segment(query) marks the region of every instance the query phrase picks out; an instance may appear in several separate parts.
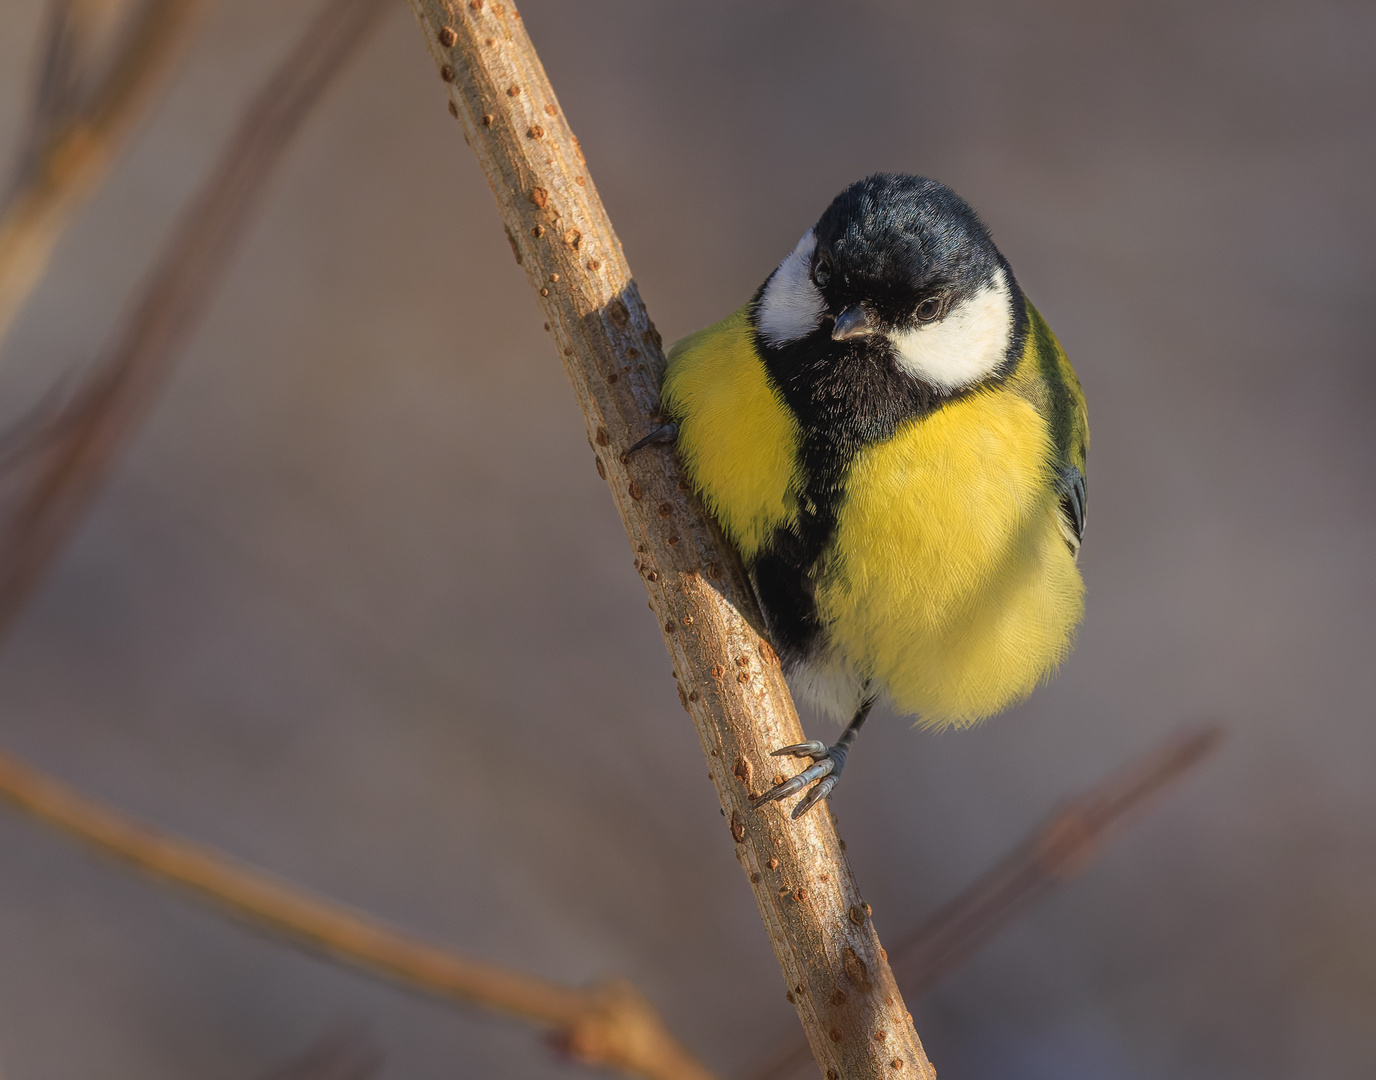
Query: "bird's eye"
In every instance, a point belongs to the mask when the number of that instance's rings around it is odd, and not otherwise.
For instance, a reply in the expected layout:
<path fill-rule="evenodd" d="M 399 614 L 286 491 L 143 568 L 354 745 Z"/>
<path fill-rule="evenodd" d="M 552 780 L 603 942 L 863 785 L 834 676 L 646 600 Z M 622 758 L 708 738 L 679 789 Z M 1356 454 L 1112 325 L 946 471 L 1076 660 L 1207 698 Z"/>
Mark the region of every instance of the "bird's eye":
<path fill-rule="evenodd" d="M 941 312 L 941 302 L 939 298 L 933 297 L 923 301 L 916 309 L 916 317 L 921 322 L 929 322 L 935 319 Z"/>
<path fill-rule="evenodd" d="M 813 269 L 813 279 L 817 286 L 821 287 L 825 287 L 830 279 L 832 269 L 830 259 L 825 255 L 821 255 L 816 260 Z"/>

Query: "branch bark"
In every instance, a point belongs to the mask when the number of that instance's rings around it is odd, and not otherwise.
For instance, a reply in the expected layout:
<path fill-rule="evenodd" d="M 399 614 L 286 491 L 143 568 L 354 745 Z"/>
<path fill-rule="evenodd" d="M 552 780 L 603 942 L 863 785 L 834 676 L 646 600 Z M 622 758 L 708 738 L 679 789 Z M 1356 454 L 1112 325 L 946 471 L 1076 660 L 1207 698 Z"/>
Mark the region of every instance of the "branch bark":
<path fill-rule="evenodd" d="M 41 276 L 62 231 L 105 174 L 156 89 L 172 70 L 204 5 L 203 0 L 143 0 L 117 39 L 114 55 L 102 64 L 93 54 L 94 26 L 112 0 L 53 0 L 48 18 L 48 28 L 26 136 L 0 208 L 0 342 L 4 339 L 15 315 Z"/>
<path fill-rule="evenodd" d="M 5 502 L 0 522 L 0 635 L 6 631 L 37 582 L 61 551 L 118 454 L 149 409 L 184 344 L 200 320 L 267 189 L 268 181 L 304 120 L 389 6 L 388 0 L 328 0 L 251 103 L 223 155 L 181 217 L 169 243 L 143 285 L 143 291 L 118 336 L 65 403 L 34 418 L 0 447 L 0 497 Z"/>
<path fill-rule="evenodd" d="M 621 452 L 648 429 L 664 366 L 662 348 L 585 162 L 515 7 L 509 2 L 410 0 L 456 117 L 491 185 L 516 258 L 525 268 L 583 412 L 597 469 L 609 484 L 676 672 L 681 700 L 696 724 L 731 836 L 783 973 L 788 1000 L 795 1005 L 822 1073 L 833 1080 L 907 1076 L 933 1077 L 828 811 L 816 811 L 793 823 L 777 803 L 755 810 L 748 797 L 768 787 L 779 766 L 769 751 L 804 737 L 738 558 L 686 488 L 672 451 L 653 450 L 623 464 Z"/>
<path fill-rule="evenodd" d="M 1108 839 L 1152 804 L 1156 797 L 1212 753 L 1222 739 L 1222 727 L 1212 725 L 1177 733 L 1069 801 L 973 883 L 933 913 L 894 948 L 892 964 L 900 987 L 911 998 L 920 997 L 1055 887 L 1080 874 Z M 790 1045 L 770 1057 L 767 1064 L 747 1074 L 753 1080 L 786 1080 L 800 1073 L 810 1057 L 806 1044 Z"/>
<path fill-rule="evenodd" d="M 0 796 L 40 821 L 161 880 L 180 885 L 233 914 L 337 960 L 448 998 L 465 1001 L 553 1029 L 554 1045 L 576 1059 L 652 1080 L 715 1080 L 672 1034 L 651 1004 L 631 984 L 614 979 L 590 988 L 574 988 L 463 957 L 384 926 L 341 905 L 318 898 L 234 862 L 213 849 L 170 835 L 88 798 L 0 750 Z"/>

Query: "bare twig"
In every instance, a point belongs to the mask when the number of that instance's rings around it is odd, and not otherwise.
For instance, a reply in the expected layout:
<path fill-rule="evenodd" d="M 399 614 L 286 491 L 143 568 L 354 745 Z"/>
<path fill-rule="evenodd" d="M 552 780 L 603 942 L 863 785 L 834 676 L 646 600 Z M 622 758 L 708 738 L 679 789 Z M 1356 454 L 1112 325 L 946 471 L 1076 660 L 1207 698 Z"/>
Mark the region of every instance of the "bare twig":
<path fill-rule="evenodd" d="M 326 1032 L 300 1054 L 265 1076 L 262 1080 L 369 1080 L 380 1072 L 383 1062 L 383 1054 L 369 1035 L 356 1025 L 343 1025 Z"/>
<path fill-rule="evenodd" d="M 556 1046 L 575 1058 L 653 1080 L 712 1080 L 712 1074 L 677 1041 L 649 1002 L 630 985 L 615 979 L 590 988 L 573 988 L 457 955 L 385 926 L 343 906 L 313 896 L 232 861 L 217 851 L 168 834 L 85 797 L 6 753 L 0 752 L 0 796 L 43 822 L 164 881 L 173 882 L 243 918 L 344 963 L 447 997 L 518 1017 L 551 1029 Z"/>
<path fill-rule="evenodd" d="M 738 558 L 688 491 L 672 453 L 656 449 L 623 464 L 621 452 L 649 430 L 664 365 L 660 339 L 648 316 L 615 233 L 518 11 L 505 0 L 410 0 L 451 105 L 495 195 L 515 256 L 524 266 L 584 414 L 596 466 L 610 486 L 679 681 L 679 693 L 697 728 L 737 854 L 756 900 L 793 1002 L 823 1075 L 858 1080 L 932 1074 L 828 812 L 821 810 L 794 822 L 778 803 L 754 809 L 749 796 L 768 786 L 779 765 L 771 750 L 804 739 L 800 724 Z"/>
<path fill-rule="evenodd" d="M 57 240 L 84 200 L 96 187 L 186 43 L 204 0 L 142 0 L 116 39 L 112 57 L 96 56 L 96 30 L 117 0 L 51 0 L 46 37 L 25 138 L 0 206 L 0 342 L 5 336 L 16 312 L 42 275 Z"/>
<path fill-rule="evenodd" d="M 895 971 L 907 991 L 919 996 L 1055 886 L 1079 874 L 1115 830 L 1141 813 L 1157 795 L 1215 749 L 1223 735 L 1222 727 L 1215 725 L 1177 734 L 1069 802 L 971 886 L 932 914 L 895 948 Z"/>
<path fill-rule="evenodd" d="M 389 0 L 328 0 L 251 104 L 217 166 L 189 204 L 117 339 L 54 415 L 39 417 L 25 438 L 10 443 L 0 461 L 0 631 L 8 629 L 27 595 L 58 554 L 114 459 L 151 404 L 181 348 L 203 314 L 266 189 L 269 178 L 305 118 L 389 6 Z"/>
<path fill-rule="evenodd" d="M 1224 731 L 1219 725 L 1179 732 L 1069 801 L 973 883 L 931 915 L 897 945 L 891 955 L 894 972 L 906 996 L 919 998 L 1057 885 L 1081 873 L 1105 842 L 1124 825 L 1146 811 L 1158 796 L 1216 748 Z M 807 1044 L 793 1043 L 770 1058 L 768 1064 L 748 1074 L 752 1080 L 784 1080 L 801 1072 L 811 1058 Z"/>

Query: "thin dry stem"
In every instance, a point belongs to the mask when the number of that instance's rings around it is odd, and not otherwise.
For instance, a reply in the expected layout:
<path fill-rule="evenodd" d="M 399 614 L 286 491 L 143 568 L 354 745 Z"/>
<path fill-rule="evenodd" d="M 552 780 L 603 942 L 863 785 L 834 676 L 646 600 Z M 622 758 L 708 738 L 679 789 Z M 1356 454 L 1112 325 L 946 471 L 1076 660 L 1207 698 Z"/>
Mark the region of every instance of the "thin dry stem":
<path fill-rule="evenodd" d="M 56 243 L 81 205 L 102 179 L 159 86 L 163 84 L 181 54 L 204 4 L 202 0 L 143 0 L 116 38 L 113 57 L 96 56 L 94 38 L 116 0 L 54 0 L 50 7 L 47 32 L 26 135 L 0 208 L 0 342 L 4 339 L 17 311 L 43 274 Z"/>
<path fill-rule="evenodd" d="M 0 752 L 0 796 L 40 820 L 163 881 L 179 884 L 233 914 L 347 964 L 450 998 L 464 1001 L 551 1028 L 558 1046 L 577 1059 L 653 1080 L 713 1080 L 713 1076 L 674 1037 L 650 1003 L 629 984 L 615 979 L 591 988 L 574 988 L 466 958 L 385 926 L 343 906 L 313 896 L 232 861 L 216 850 L 175 837 L 86 797 L 6 753 Z"/>
<path fill-rule="evenodd" d="M 252 102 L 221 159 L 182 216 L 170 242 L 148 276 L 136 305 L 110 348 L 52 415 L 41 416 L 0 452 L 0 633 L 4 632 L 38 580 L 56 558 L 124 444 L 145 415 L 185 343 L 201 318 L 267 189 L 267 183 L 303 121 L 389 7 L 389 0 L 329 0 Z"/>
<path fill-rule="evenodd" d="M 371 1037 L 357 1025 L 343 1025 L 326 1032 L 302 1052 L 265 1076 L 261 1080 L 369 1080 L 380 1072 L 384 1061 L 384 1055 Z"/>
<path fill-rule="evenodd" d="M 830 813 L 824 806 L 794 822 L 779 803 L 754 808 L 749 797 L 766 789 L 781 766 L 770 751 L 804 739 L 797 716 L 738 558 L 688 491 L 672 450 L 654 449 L 623 464 L 622 452 L 650 429 L 665 361 L 662 349 L 578 144 L 514 5 L 499 0 L 411 0 L 451 108 L 490 183 L 515 256 L 523 264 L 583 412 L 596 468 L 609 484 L 676 672 L 681 700 L 694 719 L 735 851 L 750 884 L 783 974 L 786 995 L 797 1011 L 823 1075 L 856 1080 L 933 1075 L 847 862 Z"/>
<path fill-rule="evenodd" d="M 1138 815 L 1160 794 L 1213 751 L 1222 739 L 1222 728 L 1214 725 L 1176 734 L 1067 803 L 1003 859 L 930 916 L 895 948 L 895 969 L 902 984 L 911 993 L 919 996 L 1050 890 L 1082 872 L 1109 836 Z"/>
<path fill-rule="evenodd" d="M 1081 873 L 1105 843 L 1126 824 L 1146 811 L 1168 788 L 1214 751 L 1222 737 L 1222 727 L 1213 725 L 1177 733 L 1068 802 L 972 884 L 932 914 L 894 948 L 891 961 L 899 984 L 910 998 L 919 998 L 1055 887 Z M 749 1073 L 750 1080 L 785 1080 L 802 1072 L 810 1057 L 808 1045 L 795 1042 L 771 1057 L 768 1064 Z"/>

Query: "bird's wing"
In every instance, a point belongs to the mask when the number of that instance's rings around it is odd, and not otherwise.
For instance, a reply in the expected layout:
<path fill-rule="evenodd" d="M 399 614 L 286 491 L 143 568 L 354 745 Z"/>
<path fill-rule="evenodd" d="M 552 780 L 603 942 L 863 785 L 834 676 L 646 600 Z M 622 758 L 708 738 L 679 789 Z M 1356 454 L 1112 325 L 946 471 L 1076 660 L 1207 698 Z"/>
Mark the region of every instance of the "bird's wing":
<path fill-rule="evenodd" d="M 1079 380 L 1064 351 L 1039 312 L 1027 301 L 1029 321 L 1028 364 L 1022 373 L 1035 404 L 1046 418 L 1051 437 L 1057 491 L 1060 498 L 1060 523 L 1067 543 L 1076 556 L 1083 538 L 1087 514 L 1087 459 L 1089 436 L 1086 402 Z"/>
<path fill-rule="evenodd" d="M 1058 488 L 1061 494 L 1061 510 L 1074 535 L 1074 542 L 1070 545 L 1077 557 L 1087 521 L 1087 457 L 1089 445 L 1089 433 L 1086 401 L 1079 381 L 1064 352 L 1057 345 L 1057 366 L 1070 415 L 1066 443 L 1061 447 L 1062 459 L 1058 472 Z"/>
<path fill-rule="evenodd" d="M 1059 504 L 1061 516 L 1062 532 L 1073 553 L 1077 556 L 1084 533 L 1087 510 L 1087 492 L 1085 478 L 1081 470 L 1073 464 L 1059 468 L 1057 475 L 1057 490 L 1060 496 Z"/>

